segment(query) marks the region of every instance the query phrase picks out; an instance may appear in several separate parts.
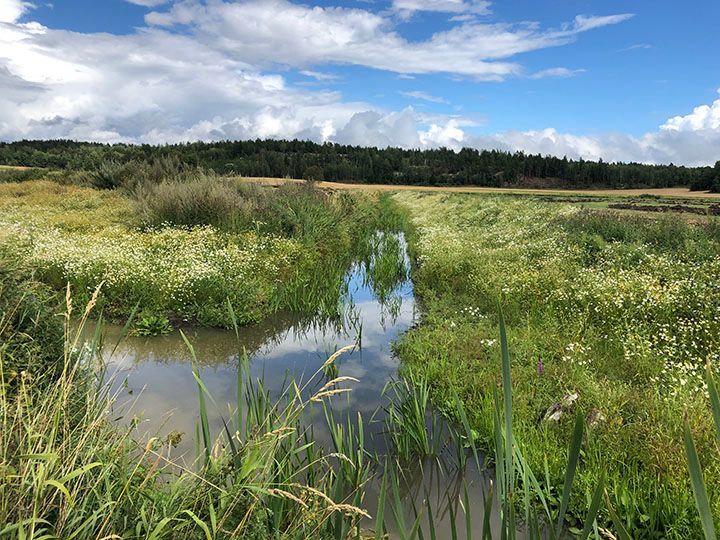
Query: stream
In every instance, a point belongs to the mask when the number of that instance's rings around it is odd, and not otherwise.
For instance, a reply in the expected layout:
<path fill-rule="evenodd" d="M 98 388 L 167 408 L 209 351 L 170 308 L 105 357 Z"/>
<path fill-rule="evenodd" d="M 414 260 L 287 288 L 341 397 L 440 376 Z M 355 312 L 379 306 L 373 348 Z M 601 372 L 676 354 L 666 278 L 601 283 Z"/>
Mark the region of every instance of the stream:
<path fill-rule="evenodd" d="M 221 415 L 229 416 L 237 397 L 236 379 L 240 352 L 244 349 L 248 355 L 251 378 L 262 378 L 271 395 L 278 395 L 290 379 L 306 381 L 318 370 L 332 353 L 343 346 L 357 344 L 353 350 L 340 356 L 337 361 L 337 375 L 355 377 L 359 382 L 351 384 L 352 391 L 331 402 L 337 421 L 361 414 L 365 425 L 365 445 L 370 452 L 386 456 L 390 451 L 382 407 L 387 400 L 382 391 L 388 382 L 398 377 L 399 360 L 393 355 L 392 344 L 418 320 L 412 282 L 408 278 L 400 282 L 381 300 L 375 292 L 364 266 L 356 263 L 347 274 L 347 316 L 331 321 L 288 313 L 277 313 L 256 324 L 239 328 L 239 337 L 231 330 L 196 328 L 184 331 L 195 351 L 201 379 L 220 408 L 210 411 L 213 436 L 219 435 L 223 427 Z M 154 436 L 163 438 L 172 432 L 182 436 L 172 453 L 173 461 L 191 469 L 196 461 L 195 433 L 199 419 L 198 386 L 193 376 L 191 355 L 179 331 L 156 337 L 121 337 L 121 326 L 106 325 L 104 354 L 108 376 L 118 397 L 111 415 L 120 423 L 136 422 L 135 437 L 141 440 Z M 412 516 L 412 506 L 422 507 L 422 500 L 431 499 L 439 539 L 452 538 L 447 500 L 458 502 L 467 484 L 470 495 L 470 508 L 457 510 L 456 523 L 461 538 L 465 537 L 465 510 L 471 513 L 473 537 L 481 537 L 484 499 L 482 493 L 488 482 L 487 473 L 481 474 L 471 458 L 464 469 L 438 458 L 426 460 L 410 473 L 403 488 L 403 503 L 408 516 Z M 312 418 L 315 442 L 330 448 L 330 436 L 322 407 L 317 407 Z M 377 508 L 378 483 L 368 485 L 364 507 L 374 516 Z M 404 238 L 400 235 L 405 267 L 410 270 Z M 494 512 L 493 537 L 500 528 Z M 393 529 L 393 518 L 386 518 L 389 528 Z"/>

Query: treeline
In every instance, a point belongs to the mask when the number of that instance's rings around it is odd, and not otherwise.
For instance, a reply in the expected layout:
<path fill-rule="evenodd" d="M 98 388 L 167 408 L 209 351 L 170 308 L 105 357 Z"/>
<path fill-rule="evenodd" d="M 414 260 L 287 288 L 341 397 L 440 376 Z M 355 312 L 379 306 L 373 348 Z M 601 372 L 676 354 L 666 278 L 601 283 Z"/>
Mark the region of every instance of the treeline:
<path fill-rule="evenodd" d="M 609 163 L 491 150 L 464 149 L 458 152 L 449 149 L 413 150 L 394 148 L 383 149 L 295 140 L 291 141 L 275 140 L 199 142 L 160 146 L 77 142 L 64 140 L 0 142 L 0 164 L 83 170 L 96 170 L 108 162 L 127 163 L 133 161 L 148 161 L 170 157 L 187 164 L 212 169 L 221 174 L 238 174 L 243 176 L 286 177 L 346 182 L 432 185 L 530 186 L 579 188 L 590 187 L 627 188 L 688 186 L 692 189 L 720 191 L 720 161 L 713 167 L 693 167 L 631 163 Z"/>

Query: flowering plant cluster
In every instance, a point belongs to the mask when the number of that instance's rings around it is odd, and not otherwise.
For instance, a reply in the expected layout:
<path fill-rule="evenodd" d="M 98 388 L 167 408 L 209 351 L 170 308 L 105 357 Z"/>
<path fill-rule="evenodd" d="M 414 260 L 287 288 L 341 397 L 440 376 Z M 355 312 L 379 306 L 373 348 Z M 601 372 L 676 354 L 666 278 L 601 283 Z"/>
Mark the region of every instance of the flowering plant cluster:
<path fill-rule="evenodd" d="M 693 426 L 700 455 L 715 456 L 715 441 L 703 374 L 707 365 L 717 371 L 720 364 L 720 226 L 711 218 L 690 222 L 674 217 L 647 217 L 598 209 L 587 209 L 571 202 L 545 200 L 540 197 L 498 195 L 426 194 L 403 192 L 394 197 L 408 211 L 413 227 L 414 287 L 423 301 L 424 323 L 407 333 L 397 348 L 408 370 L 429 379 L 437 406 L 452 415 L 456 396 L 460 397 L 473 426 L 491 450 L 494 433 L 493 390 L 499 386 L 500 356 L 494 341 L 498 336 L 498 305 L 505 315 L 512 362 L 514 434 L 533 470 L 544 470 L 548 492 L 561 489 L 567 446 L 575 414 L 583 415 L 592 434 L 588 436 L 583 469 L 578 480 L 580 494 L 571 496 L 570 508 L 582 516 L 588 504 L 582 492 L 591 493 L 601 473 L 606 473 L 609 495 L 637 537 L 695 538 L 696 528 L 686 518 L 696 512 L 688 483 L 683 438 L 683 417 Z M 705 466 L 705 480 L 711 493 L 720 494 L 720 465 L 709 458 Z M 574 396 L 571 414 L 564 414 L 553 424 L 544 419 L 569 396 Z M 720 515 L 720 503 L 714 502 L 716 515 Z"/>

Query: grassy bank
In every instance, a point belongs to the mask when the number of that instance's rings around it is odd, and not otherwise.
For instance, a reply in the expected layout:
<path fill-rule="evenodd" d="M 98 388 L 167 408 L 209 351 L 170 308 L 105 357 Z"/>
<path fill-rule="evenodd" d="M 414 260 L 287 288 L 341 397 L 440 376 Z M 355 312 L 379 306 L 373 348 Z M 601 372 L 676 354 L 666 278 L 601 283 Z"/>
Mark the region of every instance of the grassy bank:
<path fill-rule="evenodd" d="M 493 390 L 499 383 L 497 324 L 498 300 L 506 313 L 512 358 L 515 436 L 532 469 L 541 475 L 549 501 L 557 501 L 566 469 L 566 451 L 578 410 L 590 427 L 570 507 L 570 516 L 582 516 L 602 471 L 607 473 L 606 487 L 616 509 L 635 538 L 694 538 L 700 531 L 683 448 L 683 418 L 686 414 L 694 430 L 715 515 L 720 514 L 720 472 L 702 374 L 706 363 L 718 366 L 720 290 L 716 287 L 720 246 L 715 222 L 690 223 L 667 219 L 651 220 L 583 210 L 569 204 L 546 204 L 533 199 L 503 196 L 427 195 L 400 192 L 394 199 L 409 212 L 413 233 L 414 283 L 426 314 L 422 324 L 407 334 L 397 348 L 408 370 L 429 380 L 434 401 L 450 415 L 457 415 L 453 394 L 459 394 L 481 446 L 492 449 L 494 430 Z M 556 403 L 564 412 L 558 420 L 543 419 Z M 562 404 L 574 394 L 579 395 L 573 407 Z"/>
<path fill-rule="evenodd" d="M 323 406 L 342 381 L 330 382 L 309 398 L 292 380 L 278 401 L 269 401 L 261 382 L 250 383 L 246 365 L 238 365 L 238 408 L 227 419 L 227 438 L 217 442 L 210 440 L 206 407 L 213 402 L 198 378 L 200 413 L 198 465 L 191 470 L 171 461 L 172 438 L 137 441 L 131 437 L 132 425 L 124 430 L 109 420 L 113 397 L 99 380 L 99 334 L 92 337 L 82 331 L 97 299 L 95 295 L 88 306 L 76 313 L 68 296 L 64 320 L 50 312 L 60 306 L 49 301 L 33 313 L 44 325 L 30 328 L 22 317 L 3 319 L 3 345 L 0 355 L 0 537 L 24 539 L 74 538 L 212 539 L 233 538 L 345 538 L 365 514 L 358 505 L 362 503 L 362 485 L 369 471 L 354 434 L 338 434 L 335 452 L 326 452 L 314 445 L 311 429 L 303 422 L 305 411 L 312 406 Z M 0 282 L 8 293 L 0 300 L 4 314 L 30 310 L 25 292 L 40 285 L 18 275 L 10 279 L 5 274 Z M 22 358 L 32 358 L 35 362 L 18 365 Z M 22 285 L 9 290 L 16 278 Z"/>
<path fill-rule="evenodd" d="M 342 293 L 344 274 L 353 258 L 362 257 L 376 229 L 385 227 L 389 213 L 376 195 L 329 194 L 307 185 L 267 188 L 248 186 L 194 170 L 179 179 L 134 183 L 126 189 L 103 190 L 42 180 L 0 184 L 0 222 L 3 250 L 11 257 L 22 261 L 33 269 L 40 280 L 61 291 L 69 281 L 81 302 L 86 301 L 99 283 L 103 283 L 102 309 L 109 318 L 124 320 L 137 306 L 146 320 L 167 319 L 173 322 L 229 327 L 226 305 L 229 299 L 240 323 L 255 322 L 271 311 L 286 309 L 332 314 Z"/>
<path fill-rule="evenodd" d="M 252 380 L 238 337 L 237 404 L 223 415 L 227 431 L 216 441 L 207 420 L 218 408 L 198 377 L 197 465 L 173 462 L 174 434 L 136 441 L 133 420 L 125 428 L 112 421 L 114 397 L 103 372 L 101 320 L 91 332 L 85 323 L 102 312 L 123 319 L 137 309 L 135 320 L 150 320 L 152 315 L 187 318 L 191 322 L 235 327 L 275 309 L 337 310 L 349 263 L 359 257 L 385 291 L 400 271 L 387 262 L 398 245 L 375 230 L 397 226 L 388 199 L 326 194 L 306 185 L 277 190 L 257 190 L 228 183 L 205 186 L 216 179 L 202 175 L 184 179 L 183 183 L 160 182 L 135 192 L 125 189 L 101 190 L 46 181 L 29 181 L 0 185 L 0 213 L 3 226 L 0 259 L 0 538 L 34 539 L 63 538 L 213 539 L 232 538 L 264 539 L 347 538 L 358 533 L 370 465 L 356 421 L 328 416 L 335 446 L 326 450 L 315 443 L 307 411 L 324 406 L 334 395 L 345 396 L 349 377 L 331 380 L 325 376 L 342 351 L 332 357 L 314 376 L 301 382 L 289 380 L 280 395 L 270 395 L 262 381 Z M 196 369 L 202 361 L 187 342 Z"/>

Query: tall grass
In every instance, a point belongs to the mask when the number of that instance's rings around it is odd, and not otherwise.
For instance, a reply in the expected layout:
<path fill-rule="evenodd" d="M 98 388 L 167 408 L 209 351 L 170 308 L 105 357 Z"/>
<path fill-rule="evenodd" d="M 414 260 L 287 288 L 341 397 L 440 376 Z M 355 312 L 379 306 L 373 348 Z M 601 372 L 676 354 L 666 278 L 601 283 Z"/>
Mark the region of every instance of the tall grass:
<path fill-rule="evenodd" d="M 720 233 L 720 222 L 714 219 L 702 220 L 698 223 L 693 223 L 669 215 L 651 219 L 643 216 L 633 216 L 593 210 L 584 210 L 559 220 L 559 224 L 569 233 L 570 238 L 585 248 L 591 256 L 600 252 L 607 244 L 612 242 L 650 246 L 655 251 L 691 259 L 705 259 L 717 256 Z"/>
<path fill-rule="evenodd" d="M 47 287 L 33 278 L 30 269 L 21 264 L 16 258 L 4 250 L 0 250 L 0 362 L 4 373 L 0 384 L 8 391 L 16 389 L 23 379 L 43 378 L 50 380 L 62 370 L 63 335 L 59 317 L 55 316 L 58 299 Z"/>
<path fill-rule="evenodd" d="M 123 430 L 107 420 L 114 398 L 98 380 L 95 362 L 103 338 L 98 329 L 88 336 L 85 324 L 97 300 L 99 288 L 74 324 L 69 290 L 66 299 L 62 372 L 53 384 L 22 378 L 15 394 L 0 386 L 0 468 L 3 483 L 0 492 L 0 535 L 10 538 L 335 538 L 385 537 L 391 530 L 404 540 L 442 537 L 438 517 L 442 511 L 450 514 L 449 538 L 491 538 L 512 539 L 520 532 L 527 538 L 565 538 L 570 524 L 565 518 L 578 470 L 582 468 L 586 438 L 583 416 L 577 415 L 569 443 L 562 491 L 554 501 L 527 462 L 523 441 L 514 435 L 510 353 L 502 315 L 500 319 L 500 366 L 502 394 L 494 392 L 494 445 L 489 459 L 495 465 L 495 479 L 490 487 L 462 485 L 459 491 L 448 490 L 445 503 L 433 503 L 427 493 L 419 506 L 407 498 L 405 474 L 433 450 L 435 427 L 427 422 L 430 412 L 428 383 L 411 377 L 397 382 L 387 421 L 394 452 L 383 460 L 366 451 L 363 418 L 336 420 L 330 400 L 350 392 L 351 377 L 324 378 L 327 368 L 352 347 L 337 350 L 307 381 L 290 380 L 278 396 L 270 396 L 262 379 L 252 380 L 246 354 L 239 355 L 236 407 L 224 414 L 203 383 L 194 346 L 186 339 L 198 388 L 199 412 L 197 469 L 186 469 L 171 460 L 171 441 L 154 437 L 141 443 L 131 439 L 132 426 Z M 570 530 L 580 539 L 608 537 L 630 538 L 600 475 L 587 502 L 587 514 L 578 528 Z M 706 539 L 716 538 L 691 429 L 686 422 L 685 440 L 692 483 Z M 482 471 L 480 449 L 461 399 L 455 394 L 456 445 L 463 448 Z M 315 405 L 323 407 L 332 443 L 328 450 L 317 445 L 309 418 Z M 363 509 L 374 465 L 381 468 L 378 504 L 374 519 Z M 720 419 L 720 401 L 711 372 L 707 375 L 713 415 Z M 223 433 L 211 433 L 211 416 L 223 416 Z M 470 513 L 473 498 L 483 501 L 481 514 Z M 229 303 L 230 319 L 237 321 Z M 492 532 L 499 521 L 499 536 Z M 720 422 L 715 436 L 720 440 Z"/>
<path fill-rule="evenodd" d="M 156 185 L 164 181 L 182 178 L 195 173 L 198 169 L 181 162 L 177 157 L 169 156 L 163 156 L 148 161 L 134 160 L 123 162 L 108 160 L 101 162 L 89 175 L 90 184 L 99 189 L 116 189 L 120 188 L 131 192 L 144 185 L 151 184 Z"/>
<path fill-rule="evenodd" d="M 426 380 L 409 372 L 405 377 L 388 382 L 383 390 L 383 394 L 389 397 L 389 402 L 385 409 L 385 423 L 388 436 L 392 442 L 392 446 L 397 457 L 401 462 L 408 463 L 414 459 L 421 459 L 438 453 L 441 446 L 442 428 L 438 421 L 438 417 L 431 408 L 430 399 L 430 389 Z"/>
<path fill-rule="evenodd" d="M 75 325 L 69 296 L 67 302 L 63 372 L 50 386 L 24 379 L 14 395 L 0 388 L 0 537 L 29 539 L 60 538 L 344 538 L 366 513 L 357 505 L 366 467 L 357 448 L 342 440 L 363 440 L 352 433 L 338 439 L 339 450 L 328 455 L 315 445 L 311 428 L 302 421 L 307 409 L 349 389 L 340 387 L 348 378 L 339 378 L 327 382 L 307 398 L 302 397 L 313 379 L 301 385 L 292 381 L 280 397 L 271 402 L 260 381 L 249 381 L 242 363 L 238 371 L 238 408 L 227 421 L 224 441 L 215 440 L 209 426 L 209 416 L 216 405 L 195 370 L 200 400 L 200 430 L 203 434 L 198 470 L 187 469 L 170 458 L 172 441 L 156 438 L 136 442 L 131 438 L 132 424 L 125 430 L 108 421 L 114 398 L 98 380 L 96 360 L 102 338 L 99 331 L 87 337 L 85 324 L 97 299 L 97 292 Z M 350 463 L 347 475 L 337 463 Z M 339 351 L 326 362 L 331 364 L 344 350 Z"/>
<path fill-rule="evenodd" d="M 696 504 L 704 536 L 708 540 L 713 540 L 717 539 L 714 519 L 711 509 L 703 475 L 702 467 L 697 452 L 690 424 L 686 414 L 684 421 L 684 440 L 689 472 Z M 708 365 L 706 371 L 706 382 L 715 429 L 716 449 L 720 449 L 720 399 L 712 371 Z M 715 459 L 719 458 L 716 453 Z"/>
<path fill-rule="evenodd" d="M 257 186 L 198 169 L 184 172 L 175 176 L 162 178 L 159 182 L 146 180 L 139 183 L 133 192 L 137 202 L 140 221 L 147 226 L 154 227 L 173 225 L 186 226 L 211 225 L 227 232 L 257 231 L 295 238 L 308 242 L 321 242 L 333 235 L 347 235 L 343 228 L 353 208 L 342 197 L 333 197 L 311 185 L 285 185 L 274 188 Z"/>
<path fill-rule="evenodd" d="M 135 190 L 140 220 L 146 226 L 156 227 L 172 225 L 181 226 L 211 225 L 223 230 L 232 231 L 246 230 L 250 228 L 254 212 L 256 208 L 254 190 L 237 182 L 201 172 L 184 179 L 167 179 L 157 183 L 147 182 L 139 185 Z"/>

